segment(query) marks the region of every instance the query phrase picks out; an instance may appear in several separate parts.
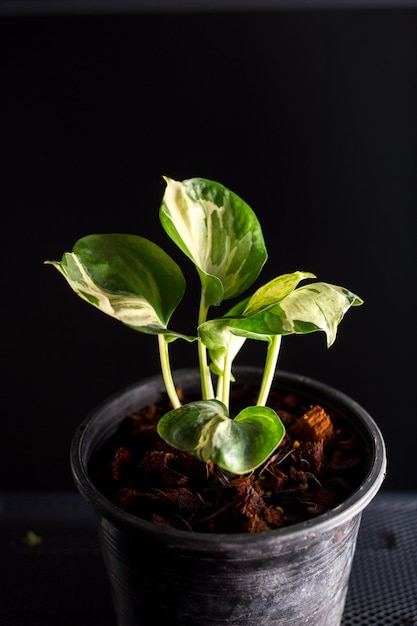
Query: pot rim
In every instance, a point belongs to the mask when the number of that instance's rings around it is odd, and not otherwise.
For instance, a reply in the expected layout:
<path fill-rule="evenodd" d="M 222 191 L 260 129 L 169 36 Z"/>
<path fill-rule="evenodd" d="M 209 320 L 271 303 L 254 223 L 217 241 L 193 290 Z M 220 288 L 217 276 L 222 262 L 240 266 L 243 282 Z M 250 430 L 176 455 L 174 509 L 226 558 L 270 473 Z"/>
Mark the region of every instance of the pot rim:
<path fill-rule="evenodd" d="M 150 376 L 130 384 L 110 395 L 86 416 L 78 427 L 71 442 L 70 461 L 74 481 L 80 493 L 99 515 L 117 525 L 136 533 L 156 536 L 162 541 L 170 540 L 173 544 L 184 543 L 193 547 L 209 542 L 212 548 L 224 546 L 225 542 L 231 546 L 237 546 L 243 544 L 255 547 L 259 542 L 272 541 L 293 541 L 295 536 L 325 533 L 359 515 L 377 494 L 385 477 L 387 461 L 385 444 L 381 431 L 371 416 L 361 405 L 344 393 L 327 384 L 306 376 L 278 369 L 275 374 L 274 381 L 275 386 L 297 390 L 313 401 L 322 402 L 325 406 L 338 412 L 360 431 L 369 451 L 369 469 L 367 475 L 358 489 L 340 504 L 328 511 L 308 520 L 285 527 L 256 533 L 220 533 L 194 532 L 160 526 L 136 516 L 114 505 L 96 488 L 89 475 L 84 458 L 91 447 L 86 440 L 90 429 L 99 422 L 104 410 L 124 397 L 127 397 L 138 388 L 150 384 L 164 392 L 164 387 L 161 375 Z M 198 370 L 194 368 L 182 368 L 173 371 L 174 379 L 180 379 L 183 384 L 188 380 L 195 380 Z M 263 370 L 255 366 L 236 366 L 235 372 L 242 375 L 260 376 Z M 95 446 L 94 452 L 107 437 L 102 436 L 102 441 Z"/>

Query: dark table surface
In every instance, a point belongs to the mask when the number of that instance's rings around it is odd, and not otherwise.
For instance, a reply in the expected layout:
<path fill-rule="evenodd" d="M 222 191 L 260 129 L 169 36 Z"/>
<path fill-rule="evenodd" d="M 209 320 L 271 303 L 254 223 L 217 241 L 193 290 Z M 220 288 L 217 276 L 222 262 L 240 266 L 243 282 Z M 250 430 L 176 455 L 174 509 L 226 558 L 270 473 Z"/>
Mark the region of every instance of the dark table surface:
<path fill-rule="evenodd" d="M 108 584 L 99 547 L 94 516 L 91 510 L 76 492 L 42 493 L 0 493 L 0 626 L 115 626 Z M 363 513 L 344 617 L 343 626 L 394 625 L 417 625 L 417 493 L 399 493 L 381 492 Z M 29 531 L 39 538 L 39 544 L 30 546 L 26 541 Z"/>

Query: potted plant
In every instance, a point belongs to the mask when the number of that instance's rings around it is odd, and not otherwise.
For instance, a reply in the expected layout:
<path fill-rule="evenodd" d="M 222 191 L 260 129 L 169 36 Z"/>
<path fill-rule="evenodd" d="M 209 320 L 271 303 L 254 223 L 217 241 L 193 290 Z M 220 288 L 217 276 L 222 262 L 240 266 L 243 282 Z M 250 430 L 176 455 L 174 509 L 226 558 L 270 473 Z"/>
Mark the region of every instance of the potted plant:
<path fill-rule="evenodd" d="M 95 511 L 119 626 L 156 623 L 197 625 L 238 624 L 337 626 L 341 620 L 361 512 L 378 491 L 385 473 L 385 449 L 381 433 L 366 411 L 346 395 L 319 382 L 276 369 L 282 337 L 289 334 L 325 331 L 328 347 L 334 342 L 338 325 L 349 307 L 362 304 L 361 298 L 345 288 L 317 281 L 312 273 L 301 271 L 276 277 L 214 319 L 211 308 L 242 295 L 257 279 L 267 257 L 262 230 L 253 210 L 238 196 L 219 183 L 200 178 L 177 181 L 165 177 L 166 187 L 160 210 L 160 221 L 167 234 L 195 266 L 201 282 L 197 326 L 190 335 L 171 329 L 170 321 L 185 292 L 185 280 L 179 265 L 155 243 L 133 234 L 98 234 L 82 237 L 60 262 L 50 260 L 80 297 L 133 329 L 157 337 L 162 373 L 127 388 L 105 401 L 79 426 L 71 448 L 72 473 L 79 490 Z M 264 341 L 266 349 L 265 368 L 234 367 L 234 360 L 247 340 Z M 178 341 L 195 342 L 198 366 L 188 370 L 171 370 L 171 346 Z"/>

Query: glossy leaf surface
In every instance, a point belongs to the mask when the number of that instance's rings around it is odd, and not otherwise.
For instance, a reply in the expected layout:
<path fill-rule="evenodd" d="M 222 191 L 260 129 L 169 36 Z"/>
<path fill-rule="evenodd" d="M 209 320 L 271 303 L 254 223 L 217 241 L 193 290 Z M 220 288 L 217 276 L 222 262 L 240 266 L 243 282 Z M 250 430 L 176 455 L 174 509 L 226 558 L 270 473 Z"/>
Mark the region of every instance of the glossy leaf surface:
<path fill-rule="evenodd" d="M 160 220 L 167 234 L 195 265 L 199 274 L 207 306 L 218 305 L 223 300 L 237 296 L 250 286 L 257 277 L 267 258 L 265 245 L 260 225 L 252 209 L 238 196 L 219 183 L 200 178 L 187 179 L 181 182 L 166 178 L 167 186 L 160 209 Z"/>
<path fill-rule="evenodd" d="M 210 351 L 210 355 L 218 370 L 222 368 L 222 363 L 230 341 L 230 334 L 235 334 L 242 338 L 249 338 L 268 341 L 275 335 L 305 334 L 317 331 L 325 331 L 329 347 L 336 338 L 337 328 L 347 310 L 352 306 L 357 306 L 363 303 L 362 299 L 345 288 L 321 282 L 317 282 L 296 288 L 298 281 L 315 276 L 311 273 L 296 272 L 292 275 L 285 275 L 274 280 L 262 287 L 250 298 L 232 308 L 225 317 L 209 321 L 201 325 L 198 330 L 200 337 Z"/>
<path fill-rule="evenodd" d="M 245 336 L 249 333 L 255 333 L 268 336 L 273 335 L 305 334 L 317 331 L 324 331 L 326 335 L 328 348 L 335 340 L 338 326 L 347 310 L 352 306 L 359 306 L 363 301 L 347 289 L 326 283 L 317 282 L 300 287 L 289 294 L 276 305 L 256 315 L 234 320 L 231 324 L 232 331 Z"/>
<path fill-rule="evenodd" d="M 115 234 L 97 234 L 87 236 L 77 241 L 72 252 L 64 253 L 61 262 L 50 261 L 66 279 L 73 290 L 82 298 L 102 311 L 136 330 L 151 334 L 160 333 L 183 337 L 183 335 L 167 330 L 167 324 L 173 312 L 181 300 L 185 290 L 185 280 L 179 266 L 160 248 L 149 240 L 135 235 Z"/>
<path fill-rule="evenodd" d="M 158 432 L 162 438 L 175 448 L 189 452 L 206 462 L 212 461 L 221 467 L 235 474 L 244 474 L 256 468 L 266 460 L 282 440 L 285 434 L 285 429 L 279 417 L 271 408 L 257 406 L 247 407 L 233 419 L 229 418 L 226 406 L 218 400 L 208 400 L 189 403 L 164 415 L 158 423 Z"/>
<path fill-rule="evenodd" d="M 291 274 L 286 274 L 276 278 L 259 288 L 253 295 L 234 306 L 225 317 L 210 320 L 201 325 L 198 329 L 198 333 L 204 344 L 209 349 L 212 362 L 212 368 L 215 373 L 219 372 L 223 369 L 225 354 L 231 349 L 235 355 L 243 344 L 246 338 L 269 341 L 273 332 L 264 332 L 263 313 L 284 299 L 295 290 L 300 281 L 315 277 L 313 273 L 297 271 Z"/>

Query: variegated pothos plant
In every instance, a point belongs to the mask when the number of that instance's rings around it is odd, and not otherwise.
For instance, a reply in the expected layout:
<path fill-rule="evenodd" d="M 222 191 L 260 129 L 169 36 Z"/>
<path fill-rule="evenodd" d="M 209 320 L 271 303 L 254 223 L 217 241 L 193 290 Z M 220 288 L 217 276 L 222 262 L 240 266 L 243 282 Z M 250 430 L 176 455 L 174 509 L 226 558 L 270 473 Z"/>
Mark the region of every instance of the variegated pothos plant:
<path fill-rule="evenodd" d="M 76 242 L 72 251 L 64 254 L 61 261 L 45 261 L 60 270 L 76 294 L 102 311 L 135 330 L 157 336 L 163 379 L 173 408 L 159 420 L 158 429 L 159 435 L 175 448 L 188 451 L 205 462 L 211 461 L 234 474 L 246 474 L 265 462 L 283 439 L 285 429 L 278 415 L 266 405 L 276 367 L 282 336 L 295 333 L 326 332 L 328 347 L 334 342 L 338 325 L 349 307 L 362 304 L 362 299 L 345 288 L 322 282 L 312 282 L 299 286 L 299 282 L 316 278 L 314 274 L 302 271 L 281 275 L 257 289 L 252 295 L 240 301 L 221 317 L 209 318 L 210 308 L 240 295 L 255 282 L 267 258 L 267 252 L 260 224 L 252 209 L 237 195 L 219 183 L 200 178 L 177 181 L 164 176 L 166 187 L 159 213 L 161 223 L 167 234 L 196 267 L 201 285 L 197 325 L 193 335 L 184 335 L 167 326 L 185 291 L 185 279 L 178 264 L 156 244 L 140 236 L 125 234 L 95 234 L 84 237 Z M 262 340 L 267 346 L 263 378 L 256 406 L 248 406 L 232 419 L 230 415 L 229 402 L 233 360 L 247 339 Z M 182 405 L 177 394 L 170 363 L 170 344 L 175 340 L 196 341 L 201 381 L 201 400 Z"/>

